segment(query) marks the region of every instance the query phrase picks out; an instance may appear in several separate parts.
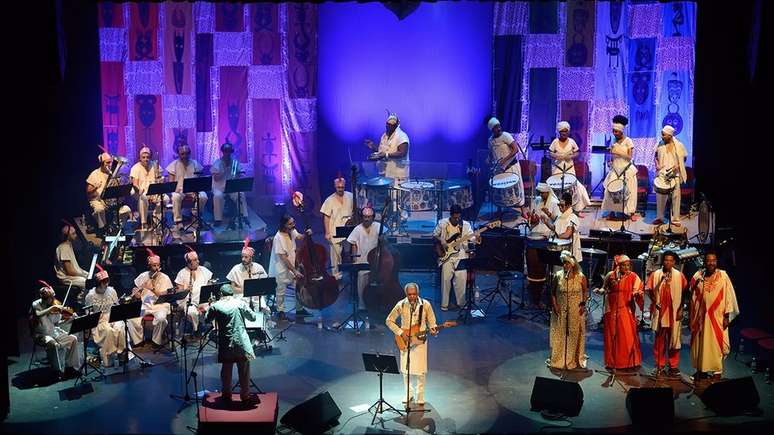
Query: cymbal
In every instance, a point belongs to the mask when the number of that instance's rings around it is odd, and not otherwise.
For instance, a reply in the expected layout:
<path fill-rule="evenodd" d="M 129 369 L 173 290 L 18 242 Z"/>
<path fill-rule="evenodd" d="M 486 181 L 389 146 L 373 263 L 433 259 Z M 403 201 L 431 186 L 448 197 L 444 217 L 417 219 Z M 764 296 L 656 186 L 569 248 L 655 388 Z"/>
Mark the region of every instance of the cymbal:
<path fill-rule="evenodd" d="M 378 176 L 363 181 L 362 184 L 372 187 L 385 187 L 393 185 L 395 179 L 388 177 Z"/>
<path fill-rule="evenodd" d="M 603 256 L 607 255 L 606 251 L 594 248 L 581 248 L 581 252 L 584 254 L 592 255 L 592 256 L 596 255 Z"/>

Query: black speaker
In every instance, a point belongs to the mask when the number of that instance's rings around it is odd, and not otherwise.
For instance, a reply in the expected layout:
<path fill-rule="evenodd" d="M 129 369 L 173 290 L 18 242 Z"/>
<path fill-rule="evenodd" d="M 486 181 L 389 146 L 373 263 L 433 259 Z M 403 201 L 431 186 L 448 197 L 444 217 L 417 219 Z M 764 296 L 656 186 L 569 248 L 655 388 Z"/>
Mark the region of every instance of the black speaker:
<path fill-rule="evenodd" d="M 745 411 L 755 410 L 758 406 L 760 399 L 758 392 L 752 377 L 748 377 L 733 379 L 717 382 L 707 387 L 700 398 L 707 407 L 717 414 L 726 416 L 740 414 Z"/>
<path fill-rule="evenodd" d="M 285 413 L 279 422 L 301 433 L 321 433 L 338 424 L 338 418 L 342 415 L 341 411 L 327 391 L 326 391 L 294 407 Z"/>
<path fill-rule="evenodd" d="M 654 388 L 633 388 L 628 391 L 626 398 L 626 407 L 633 424 L 636 425 L 663 425 L 673 423 L 674 417 L 674 404 L 673 391 L 671 387 L 656 387 Z"/>
<path fill-rule="evenodd" d="M 545 410 L 553 412 L 558 412 L 566 416 L 577 416 L 582 408 L 583 402 L 583 393 L 579 383 L 542 377 L 536 377 L 531 395 L 530 402 L 532 411 L 540 411 Z"/>

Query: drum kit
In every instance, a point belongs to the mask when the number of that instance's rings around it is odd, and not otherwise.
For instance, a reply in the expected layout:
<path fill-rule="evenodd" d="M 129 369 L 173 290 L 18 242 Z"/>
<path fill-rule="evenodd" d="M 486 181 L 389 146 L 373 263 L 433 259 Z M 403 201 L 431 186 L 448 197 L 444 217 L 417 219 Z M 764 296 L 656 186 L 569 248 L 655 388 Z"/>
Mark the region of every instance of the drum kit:
<path fill-rule="evenodd" d="M 464 209 L 473 206 L 473 194 L 470 181 L 462 179 L 412 179 L 396 184 L 393 178 L 378 176 L 359 182 L 356 195 L 358 207 L 362 208 L 368 205 L 384 204 L 389 196 L 397 204 L 392 210 L 398 218 L 405 212 L 438 211 L 439 220 L 443 211 L 449 211 L 452 205 L 458 205 Z M 402 223 L 403 218 L 390 227 L 395 231 Z"/>

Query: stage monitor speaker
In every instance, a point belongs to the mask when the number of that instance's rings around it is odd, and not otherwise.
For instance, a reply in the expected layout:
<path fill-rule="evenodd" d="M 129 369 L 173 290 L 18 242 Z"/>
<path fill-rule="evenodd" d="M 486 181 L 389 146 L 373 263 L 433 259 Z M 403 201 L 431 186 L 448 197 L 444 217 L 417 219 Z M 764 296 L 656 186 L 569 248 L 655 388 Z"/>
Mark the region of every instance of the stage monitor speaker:
<path fill-rule="evenodd" d="M 643 426 L 664 425 L 673 423 L 674 417 L 674 399 L 672 387 L 655 387 L 653 388 L 633 388 L 628 391 L 626 398 L 626 407 L 633 424 Z"/>
<path fill-rule="evenodd" d="M 717 414 L 727 416 L 740 414 L 746 411 L 754 410 L 759 406 L 760 397 L 752 377 L 748 376 L 743 378 L 725 380 L 714 383 L 707 387 L 701 396 L 701 399 L 708 408 Z"/>
<path fill-rule="evenodd" d="M 571 417 L 579 414 L 583 404 L 583 391 L 578 383 L 542 377 L 536 377 L 530 399 L 531 411 L 548 411 L 558 413 Z"/>
<path fill-rule="evenodd" d="M 280 421 L 282 424 L 302 433 L 322 433 L 334 426 L 338 425 L 338 418 L 342 415 L 341 411 L 329 393 L 326 391 L 294 407 L 284 414 Z"/>

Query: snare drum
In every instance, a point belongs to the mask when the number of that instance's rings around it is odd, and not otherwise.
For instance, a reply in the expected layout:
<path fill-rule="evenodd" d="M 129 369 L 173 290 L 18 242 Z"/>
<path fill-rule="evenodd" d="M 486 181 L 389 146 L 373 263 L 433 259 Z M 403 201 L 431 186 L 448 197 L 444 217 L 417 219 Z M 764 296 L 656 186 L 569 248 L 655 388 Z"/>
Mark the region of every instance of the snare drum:
<path fill-rule="evenodd" d="M 463 209 L 467 209 L 473 205 L 473 198 L 471 184 L 470 180 L 454 179 L 444 181 L 442 194 L 444 209 L 448 211 L 452 205 L 458 205 Z"/>
<path fill-rule="evenodd" d="M 403 210 L 420 211 L 431 211 L 437 209 L 437 194 L 434 183 L 427 181 L 407 181 L 400 184 L 400 188 L 404 189 L 400 192 L 400 199 Z"/>
<path fill-rule="evenodd" d="M 625 197 L 624 193 L 625 189 L 625 183 L 623 179 L 619 178 L 610 181 L 605 187 L 606 190 L 610 196 L 612 202 L 616 204 L 620 204 L 625 201 Z"/>
<path fill-rule="evenodd" d="M 657 193 L 666 195 L 671 194 L 673 190 L 677 187 L 677 178 L 668 178 L 663 175 L 658 175 L 654 180 L 654 189 Z"/>
<path fill-rule="evenodd" d="M 562 194 L 562 190 L 568 191 L 575 197 L 576 193 L 576 189 L 577 179 L 574 175 L 565 173 L 567 174 L 557 174 L 551 176 L 546 179 L 546 184 L 548 184 L 554 192 L 557 197 L 561 198 Z"/>
<path fill-rule="evenodd" d="M 520 205 L 524 203 L 523 194 L 520 183 L 520 178 L 516 173 L 505 172 L 493 176 L 490 180 L 490 185 L 492 188 L 492 201 L 496 206 L 503 207 L 511 207 Z"/>

